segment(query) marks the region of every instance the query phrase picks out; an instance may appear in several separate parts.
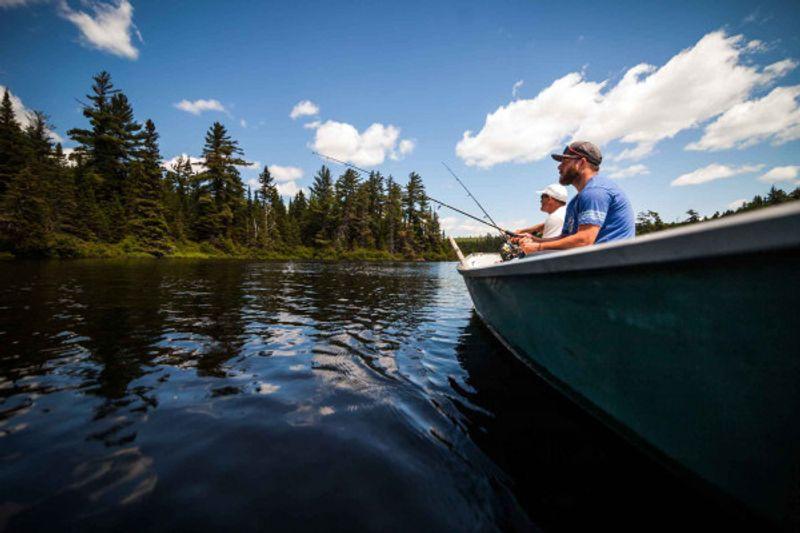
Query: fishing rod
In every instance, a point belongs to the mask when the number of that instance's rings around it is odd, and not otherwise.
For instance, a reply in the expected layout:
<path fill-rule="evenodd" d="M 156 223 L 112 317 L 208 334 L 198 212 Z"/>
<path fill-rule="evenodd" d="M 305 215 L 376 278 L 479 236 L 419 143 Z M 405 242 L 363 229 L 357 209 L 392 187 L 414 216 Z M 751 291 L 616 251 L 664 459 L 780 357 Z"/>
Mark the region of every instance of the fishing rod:
<path fill-rule="evenodd" d="M 481 223 L 496 229 L 506 235 L 510 237 L 516 237 L 520 236 L 520 235 L 509 230 L 503 228 L 493 223 L 488 222 L 443 202 L 442 202 L 427 195 L 424 195 L 426 199 L 434 202 L 442 206 L 450 209 Z"/>
<path fill-rule="evenodd" d="M 426 199 L 434 202 L 442 206 L 450 209 L 481 223 L 494 228 L 506 235 L 510 237 L 516 237 L 520 235 L 505 229 L 495 224 L 493 219 L 491 223 L 445 203 L 435 199 L 427 195 L 423 195 Z M 352 164 L 312 150 L 312 153 L 322 158 L 330 160 L 363 173 L 371 174 L 371 172 Z"/>
<path fill-rule="evenodd" d="M 375 171 L 368 171 L 357 166 L 341 160 L 335 158 L 315 151 L 312 151 L 313 154 L 318 156 L 322 158 L 330 160 L 358 171 L 368 175 Z"/>
<path fill-rule="evenodd" d="M 476 204 L 481 210 L 491 223 L 496 225 L 496 223 L 480 203 L 472 194 L 469 190 L 465 185 L 446 163 L 442 162 L 443 165 L 462 187 L 468 195 Z"/>

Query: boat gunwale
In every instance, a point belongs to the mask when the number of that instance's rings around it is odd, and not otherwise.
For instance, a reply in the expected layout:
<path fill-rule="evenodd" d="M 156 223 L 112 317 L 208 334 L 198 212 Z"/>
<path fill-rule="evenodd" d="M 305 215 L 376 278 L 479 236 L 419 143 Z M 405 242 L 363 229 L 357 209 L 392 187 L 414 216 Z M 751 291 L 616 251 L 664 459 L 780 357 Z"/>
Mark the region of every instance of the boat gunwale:
<path fill-rule="evenodd" d="M 662 231 L 629 240 L 613 242 L 560 251 L 549 251 L 514 260 L 477 268 L 457 267 L 460 274 L 466 277 L 489 277 L 552 273 L 601 269 L 689 260 L 796 247 L 800 244 L 800 201 L 724 218 Z"/>

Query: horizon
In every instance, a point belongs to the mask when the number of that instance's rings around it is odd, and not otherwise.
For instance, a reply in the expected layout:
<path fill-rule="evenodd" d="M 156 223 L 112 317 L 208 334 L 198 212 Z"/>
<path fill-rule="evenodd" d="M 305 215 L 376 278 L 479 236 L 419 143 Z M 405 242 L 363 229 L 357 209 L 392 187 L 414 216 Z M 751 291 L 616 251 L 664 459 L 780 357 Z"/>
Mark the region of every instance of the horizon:
<path fill-rule="evenodd" d="M 305 3 L 237 9 L 229 4 L 195 9 L 189 3 L 91 2 L 0 0 L 0 45 L 9 53 L 0 60 L 0 86 L 10 88 L 19 118 L 32 109 L 47 112 L 65 149 L 75 148 L 65 131 L 87 124 L 76 102 L 89 92 L 92 76 L 105 69 L 131 101 L 139 123 L 151 117 L 160 133 L 161 154 L 166 164 L 182 154 L 198 158 L 206 130 L 215 121 L 223 123 L 255 167 L 242 169 L 242 181 L 249 186 L 267 164 L 287 198 L 310 185 L 317 170 L 326 163 L 337 176 L 345 170 L 311 154 L 313 150 L 405 182 L 410 171 L 421 174 L 428 193 L 472 214 L 478 209 L 440 163 L 449 164 L 499 224 L 513 229 L 543 220 L 534 192 L 557 180 L 556 164 L 548 157 L 574 139 L 592 140 L 604 151 L 603 174 L 617 180 L 630 197 L 636 212 L 656 210 L 666 222 L 684 218 L 690 208 L 705 216 L 731 208 L 775 186 L 788 191 L 800 184 L 800 159 L 796 156 L 800 134 L 800 40 L 796 31 L 800 6 L 791 2 L 729 3 L 724 10 L 693 6 L 679 11 L 630 3 L 607 9 L 593 3 L 567 12 L 526 2 L 380 5 Z M 442 227 L 450 236 L 483 235 L 489 229 L 441 208 Z"/>

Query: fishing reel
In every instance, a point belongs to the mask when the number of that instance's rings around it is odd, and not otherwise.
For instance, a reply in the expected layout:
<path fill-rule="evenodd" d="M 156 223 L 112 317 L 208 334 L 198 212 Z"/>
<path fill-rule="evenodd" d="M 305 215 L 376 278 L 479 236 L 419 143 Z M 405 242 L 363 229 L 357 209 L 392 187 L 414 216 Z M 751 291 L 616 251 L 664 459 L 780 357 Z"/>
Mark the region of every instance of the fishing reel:
<path fill-rule="evenodd" d="M 503 262 L 522 257 L 525 255 L 519 245 L 514 244 L 507 240 L 500 248 L 500 252 L 501 258 Z"/>

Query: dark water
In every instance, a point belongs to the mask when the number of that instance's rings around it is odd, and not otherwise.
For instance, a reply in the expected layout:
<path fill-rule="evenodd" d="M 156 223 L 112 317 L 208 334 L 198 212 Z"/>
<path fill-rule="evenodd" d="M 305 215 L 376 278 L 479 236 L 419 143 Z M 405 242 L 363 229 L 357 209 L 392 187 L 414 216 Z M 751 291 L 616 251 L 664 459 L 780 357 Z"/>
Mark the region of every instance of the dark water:
<path fill-rule="evenodd" d="M 159 261 L 0 263 L 0 530 L 291 530 L 571 530 L 577 528 L 655 529 L 692 526 L 723 527 L 737 524 L 730 510 L 661 467 L 554 392 L 493 339 L 475 318 L 466 289 L 453 264 L 345 264 Z"/>

